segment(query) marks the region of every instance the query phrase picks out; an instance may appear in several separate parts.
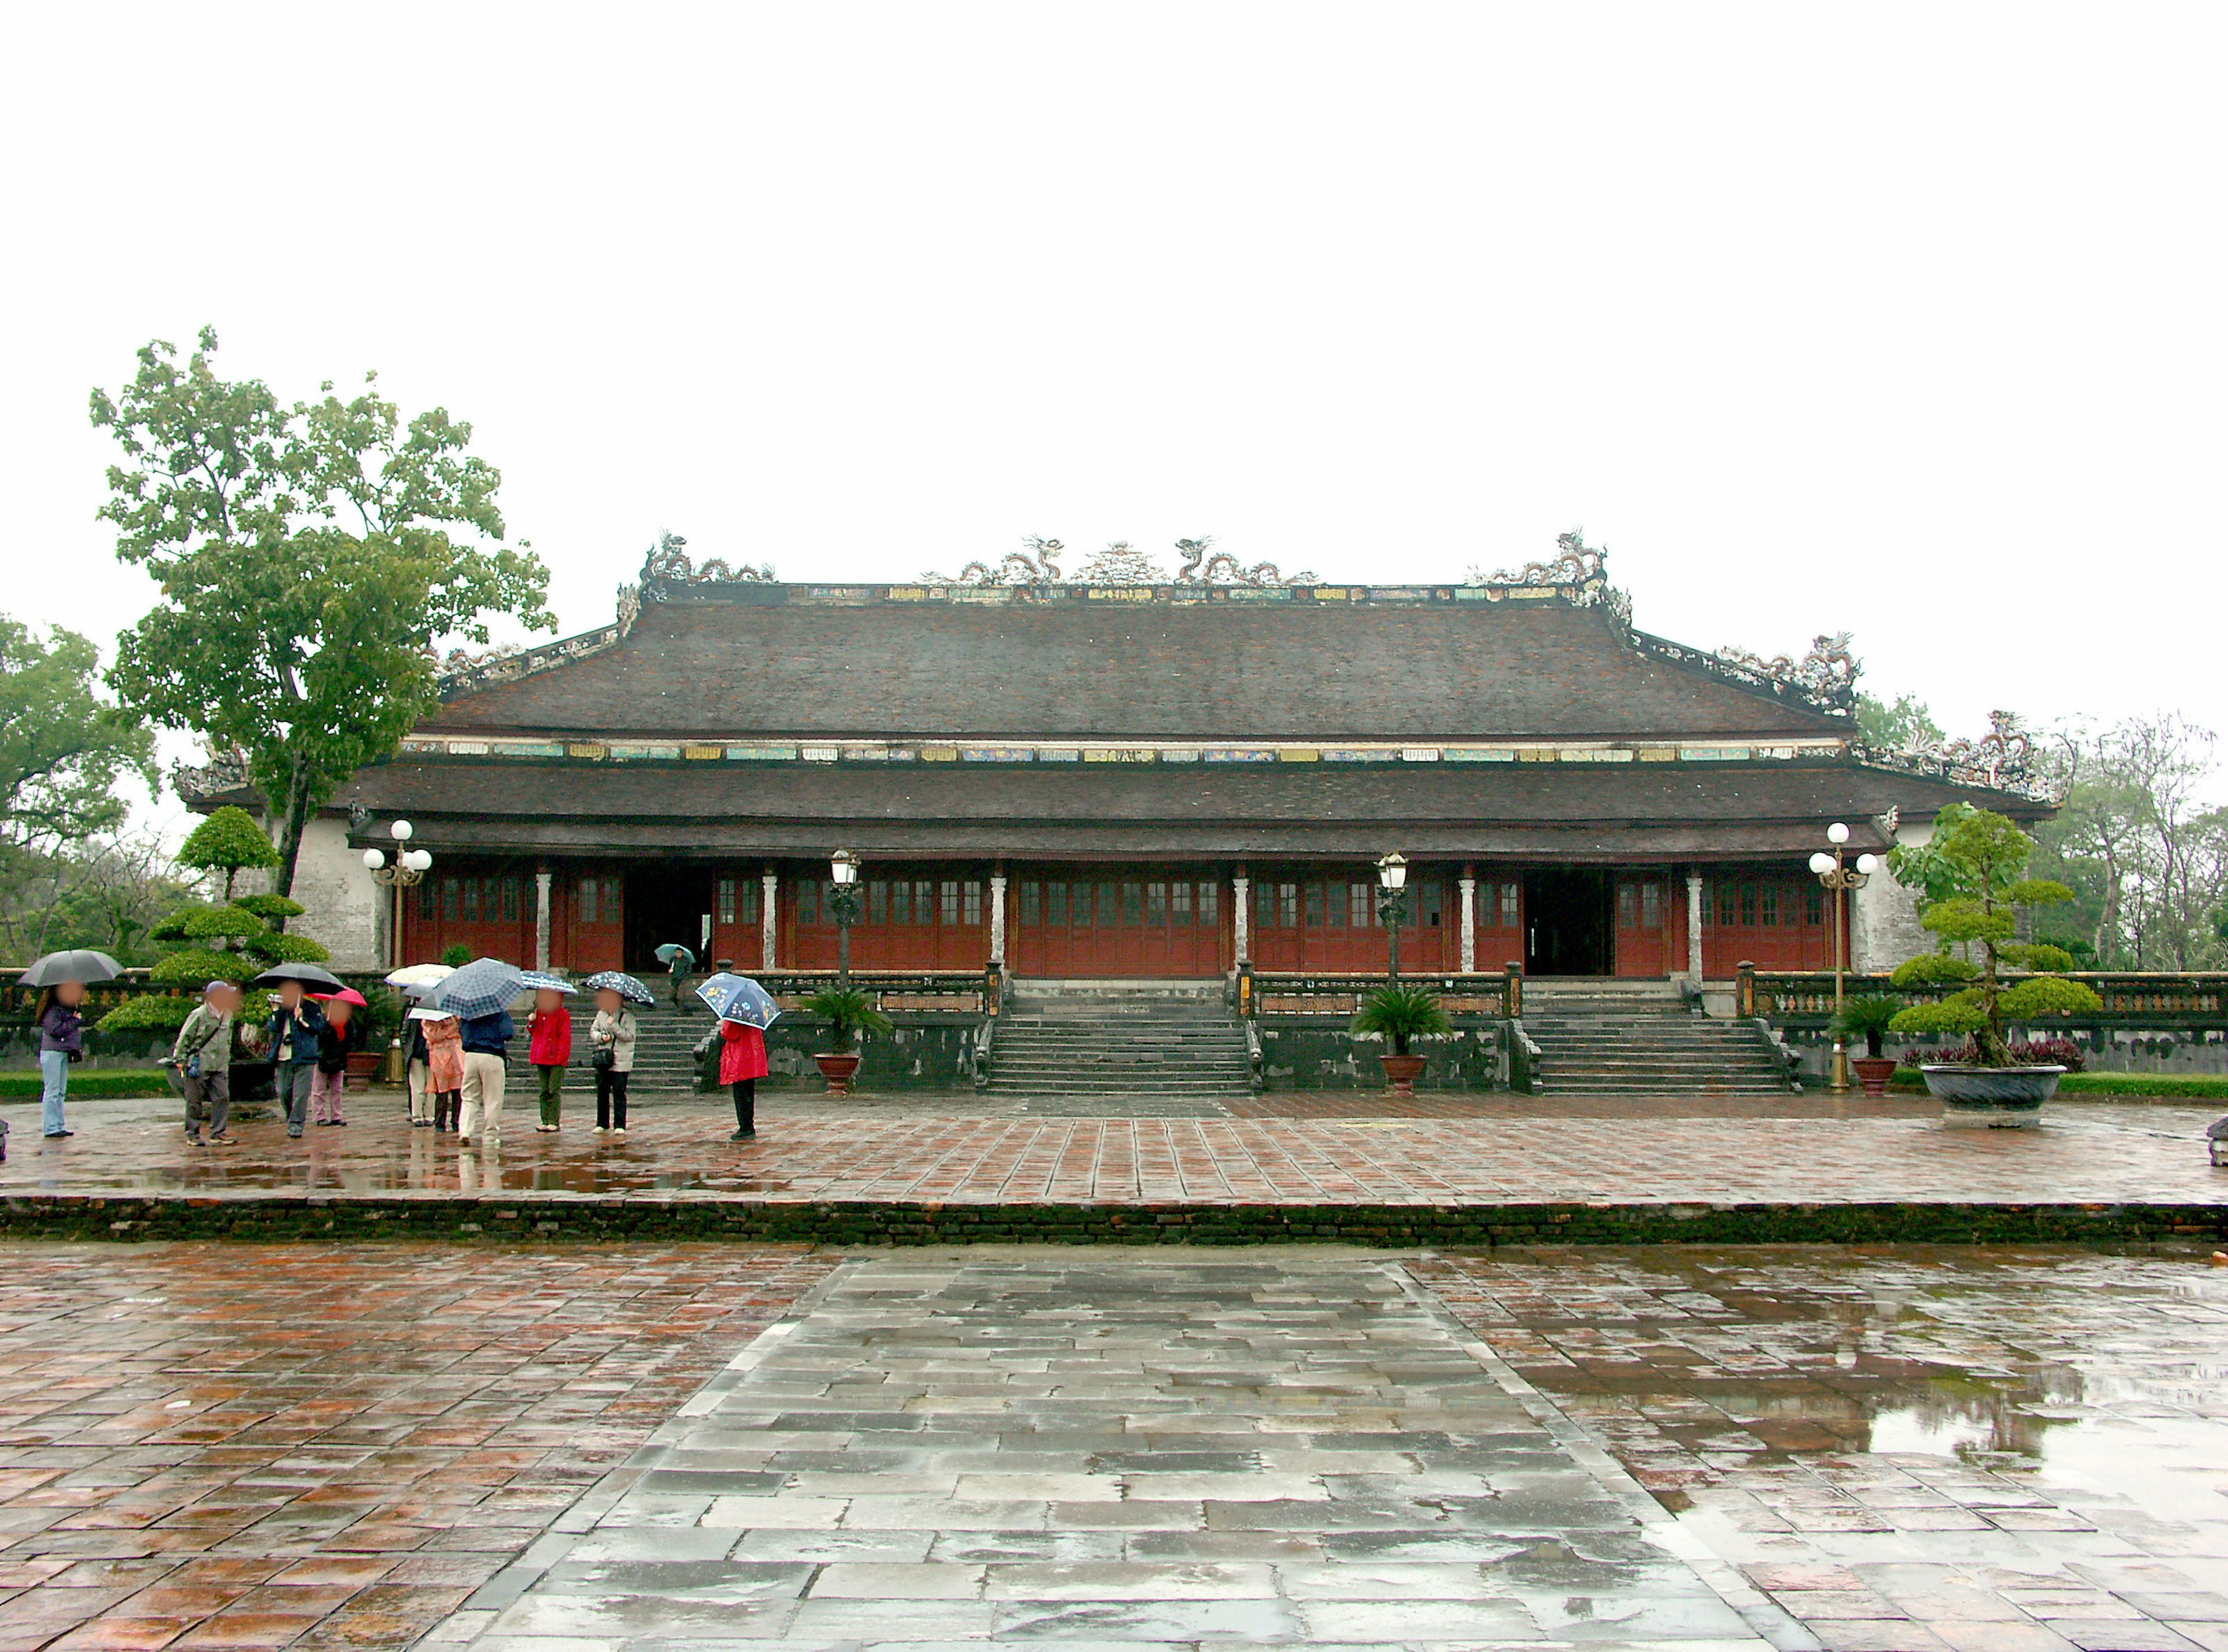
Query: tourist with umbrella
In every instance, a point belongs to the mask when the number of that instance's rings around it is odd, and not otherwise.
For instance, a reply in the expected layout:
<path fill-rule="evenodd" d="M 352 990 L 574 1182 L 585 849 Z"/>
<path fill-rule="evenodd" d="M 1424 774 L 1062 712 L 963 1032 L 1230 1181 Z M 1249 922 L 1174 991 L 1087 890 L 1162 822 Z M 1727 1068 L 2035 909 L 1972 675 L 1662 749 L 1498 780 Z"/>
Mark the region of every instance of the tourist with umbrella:
<path fill-rule="evenodd" d="M 719 1079 L 730 1088 L 738 1125 L 730 1140 L 741 1141 L 754 1138 L 754 1088 L 756 1079 L 770 1072 L 762 1032 L 781 1014 L 778 1004 L 757 981 L 724 972 L 714 976 L 698 988 L 698 995 L 720 1019 L 721 1049 Z"/>
<path fill-rule="evenodd" d="M 675 1008 L 678 1012 L 684 1008 L 682 991 L 687 977 L 694 970 L 696 957 L 691 949 L 682 944 L 661 944 L 654 949 L 654 955 L 659 961 L 667 964 L 672 979 L 672 996 Z"/>
<path fill-rule="evenodd" d="M 106 954 L 93 950 L 72 950 L 44 955 L 21 975 L 18 984 L 42 989 L 34 1014 L 42 1086 L 42 1132 L 47 1139 L 64 1139 L 74 1134 L 66 1127 L 64 1107 L 69 1066 L 82 1059 L 82 1007 L 87 983 L 112 980 L 122 974 L 122 966 Z"/>
<path fill-rule="evenodd" d="M 323 1009 L 325 1021 L 317 1036 L 318 1054 L 311 1089 L 311 1116 L 319 1125 L 344 1125 L 343 1104 L 348 1057 L 364 1046 L 363 1024 L 355 1019 L 355 1009 L 368 1007 L 366 1000 L 352 989 L 344 987 L 336 993 L 316 996 Z"/>
<path fill-rule="evenodd" d="M 590 1033 L 591 1062 L 595 1079 L 597 1104 L 597 1130 L 621 1137 L 626 1133 L 628 1087 L 639 1027 L 628 1004 L 654 1005 L 656 1000 L 645 984 L 632 976 L 620 971 L 603 971 L 588 976 L 582 984 L 594 994 L 598 1009 Z"/>
<path fill-rule="evenodd" d="M 307 985 L 327 985 L 338 991 L 344 983 L 313 964 L 290 962 L 276 965 L 256 977 L 254 984 L 275 986 L 278 999 L 263 1027 L 260 1045 L 271 1053 L 274 1096 L 285 1113 L 287 1137 L 298 1140 L 304 1133 L 309 1103 L 319 1067 L 320 1040 L 327 1021 L 316 1002 L 304 996 Z"/>
<path fill-rule="evenodd" d="M 561 1129 L 561 1105 L 564 1074 L 571 1056 L 573 1030 L 570 1012 L 562 1005 L 562 997 L 574 989 L 563 977 L 539 971 L 529 971 L 522 976 L 522 986 L 535 992 L 534 1007 L 528 1016 L 529 1060 L 539 1074 L 540 1133 L 556 1133 Z"/>
<path fill-rule="evenodd" d="M 428 990 L 427 1007 L 447 1009 L 458 1019 L 463 1053 L 462 1107 L 458 1124 L 459 1145 L 469 1147 L 477 1139 L 491 1150 L 499 1148 L 508 1045 L 515 1030 L 507 1008 L 521 991 L 525 972 L 502 960 L 483 957 L 466 964 Z"/>
<path fill-rule="evenodd" d="M 430 1105 L 439 1090 L 430 1083 L 432 1063 L 425 1017 L 413 1014 L 406 1018 L 396 1041 L 404 1047 L 403 1066 L 409 1094 L 409 1116 L 413 1128 L 427 1128 L 434 1125 Z M 451 966 L 439 964 L 407 965 L 389 973 L 384 980 L 409 997 L 422 997 L 424 991 L 455 972 Z"/>

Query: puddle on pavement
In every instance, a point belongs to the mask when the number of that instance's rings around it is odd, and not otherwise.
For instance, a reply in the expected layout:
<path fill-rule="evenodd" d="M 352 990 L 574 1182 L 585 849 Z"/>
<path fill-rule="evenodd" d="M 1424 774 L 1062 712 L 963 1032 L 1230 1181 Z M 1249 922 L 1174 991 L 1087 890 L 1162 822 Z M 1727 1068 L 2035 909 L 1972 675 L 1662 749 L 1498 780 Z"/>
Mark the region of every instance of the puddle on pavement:
<path fill-rule="evenodd" d="M 340 1167 L 317 1164 L 208 1163 L 151 1166 L 125 1177 L 74 1173 L 55 1183 L 54 1191 L 114 1192 L 144 1190 L 180 1193 L 280 1192 L 373 1194 L 414 1192 L 535 1192 L 586 1195 L 633 1194 L 775 1194 L 788 1189 L 788 1179 L 657 1169 L 652 1164 L 596 1160 L 558 1164 L 496 1161 L 451 1152 L 424 1162 L 400 1159 Z M 35 1180 L 26 1179 L 11 1190 L 25 1194 L 41 1191 Z"/>
<path fill-rule="evenodd" d="M 1808 1464 L 1837 1478 L 1881 1458 L 1924 1477 L 1998 1475 L 2052 1500 L 2100 1495 L 2126 1496 L 2162 1521 L 2228 1521 L 2228 1279 L 2198 1257 L 1912 1250 L 1841 1257 L 1789 1250 L 1770 1262 L 1633 1252 L 1539 1253 L 1522 1264 L 1449 1260 L 1508 1317 L 1452 1303 L 1525 1376 L 1605 1441 L 1670 1511 L 1684 1514 L 1719 1487 L 1759 1489 L 1769 1502 L 1791 1466 Z"/>

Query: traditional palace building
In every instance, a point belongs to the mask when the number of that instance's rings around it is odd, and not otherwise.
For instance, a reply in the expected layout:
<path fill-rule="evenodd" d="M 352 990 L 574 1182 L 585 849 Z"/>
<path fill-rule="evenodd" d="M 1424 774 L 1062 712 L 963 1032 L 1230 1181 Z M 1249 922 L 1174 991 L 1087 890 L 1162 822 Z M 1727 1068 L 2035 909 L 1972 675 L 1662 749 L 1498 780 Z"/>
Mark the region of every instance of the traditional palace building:
<path fill-rule="evenodd" d="M 1854 662 L 1828 638 L 1802 662 L 1701 652 L 1636 631 L 1597 554 L 1567 535 L 1559 559 L 1477 584 L 1393 586 L 1284 581 L 1188 545 L 1187 578 L 1154 585 L 1063 583 L 1047 553 L 910 586 L 790 583 L 688 560 L 669 541 L 621 595 L 616 624 L 543 647 L 456 664 L 439 706 L 390 760 L 361 771 L 312 827 L 296 891 L 312 908 L 303 926 L 354 965 L 433 957 L 450 944 L 570 970 L 655 967 L 654 947 L 677 939 L 745 969 L 832 967 L 837 938 L 826 900 L 829 852 L 846 847 L 863 861 L 855 966 L 970 970 L 996 962 L 1015 976 L 1218 976 L 1248 961 L 1259 971 L 1383 970 L 1374 862 L 1396 849 L 1412 865 L 1404 968 L 1565 975 L 1728 976 L 1741 959 L 1775 968 L 1829 967 L 1831 904 L 1805 863 L 1835 819 L 1853 828 L 1852 853 L 1924 834 L 1943 804 L 1965 799 L 2033 820 L 2046 806 L 2004 784 L 2005 741 L 1918 758 L 1866 751 L 1853 723 Z M 360 852 L 407 816 L 434 869 L 406 899 L 399 953 Z M 1900 890 L 1880 876 L 1853 903 L 1853 963 L 1889 964 L 1922 944 Z M 238 794 L 225 775 L 199 771 L 186 784 L 203 802 Z"/>

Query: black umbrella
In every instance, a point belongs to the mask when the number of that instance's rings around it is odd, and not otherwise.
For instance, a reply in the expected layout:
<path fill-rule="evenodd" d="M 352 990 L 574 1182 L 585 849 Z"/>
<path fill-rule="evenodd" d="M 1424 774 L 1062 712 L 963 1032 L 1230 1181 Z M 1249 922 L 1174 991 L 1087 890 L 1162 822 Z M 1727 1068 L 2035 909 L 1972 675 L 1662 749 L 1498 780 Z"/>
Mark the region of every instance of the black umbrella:
<path fill-rule="evenodd" d="M 123 967 L 106 953 L 92 950 L 70 950 L 47 954 L 35 961 L 19 978 L 19 985 L 39 988 L 49 987 L 67 981 L 99 982 L 114 979 L 123 973 Z"/>
<path fill-rule="evenodd" d="M 283 981 L 291 980 L 336 990 L 346 984 L 336 976 L 317 964 L 304 962 L 287 961 L 274 965 L 256 976 L 252 984 L 261 986 L 273 985 Z"/>

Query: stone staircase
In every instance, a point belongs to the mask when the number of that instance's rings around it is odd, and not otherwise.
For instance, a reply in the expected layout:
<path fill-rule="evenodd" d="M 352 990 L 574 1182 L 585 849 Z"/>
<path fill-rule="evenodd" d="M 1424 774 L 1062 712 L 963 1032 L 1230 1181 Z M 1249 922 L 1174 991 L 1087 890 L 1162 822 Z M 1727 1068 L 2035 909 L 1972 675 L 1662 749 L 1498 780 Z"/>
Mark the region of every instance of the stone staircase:
<path fill-rule="evenodd" d="M 993 1034 L 989 1091 L 993 1094 L 1082 1095 L 1243 1096 L 1251 1092 L 1251 1069 L 1245 1034 L 1224 1002 L 1220 981 L 1208 983 L 1015 983 Z"/>
<path fill-rule="evenodd" d="M 1713 1020 L 1673 1002 L 1638 1000 L 1620 1004 L 1600 1001 L 1561 1002 L 1534 996 L 1527 1005 L 1522 1027 L 1540 1051 L 1538 1091 L 1558 1095 L 1785 1095 L 1790 1088 L 1783 1062 L 1748 1021 Z"/>

